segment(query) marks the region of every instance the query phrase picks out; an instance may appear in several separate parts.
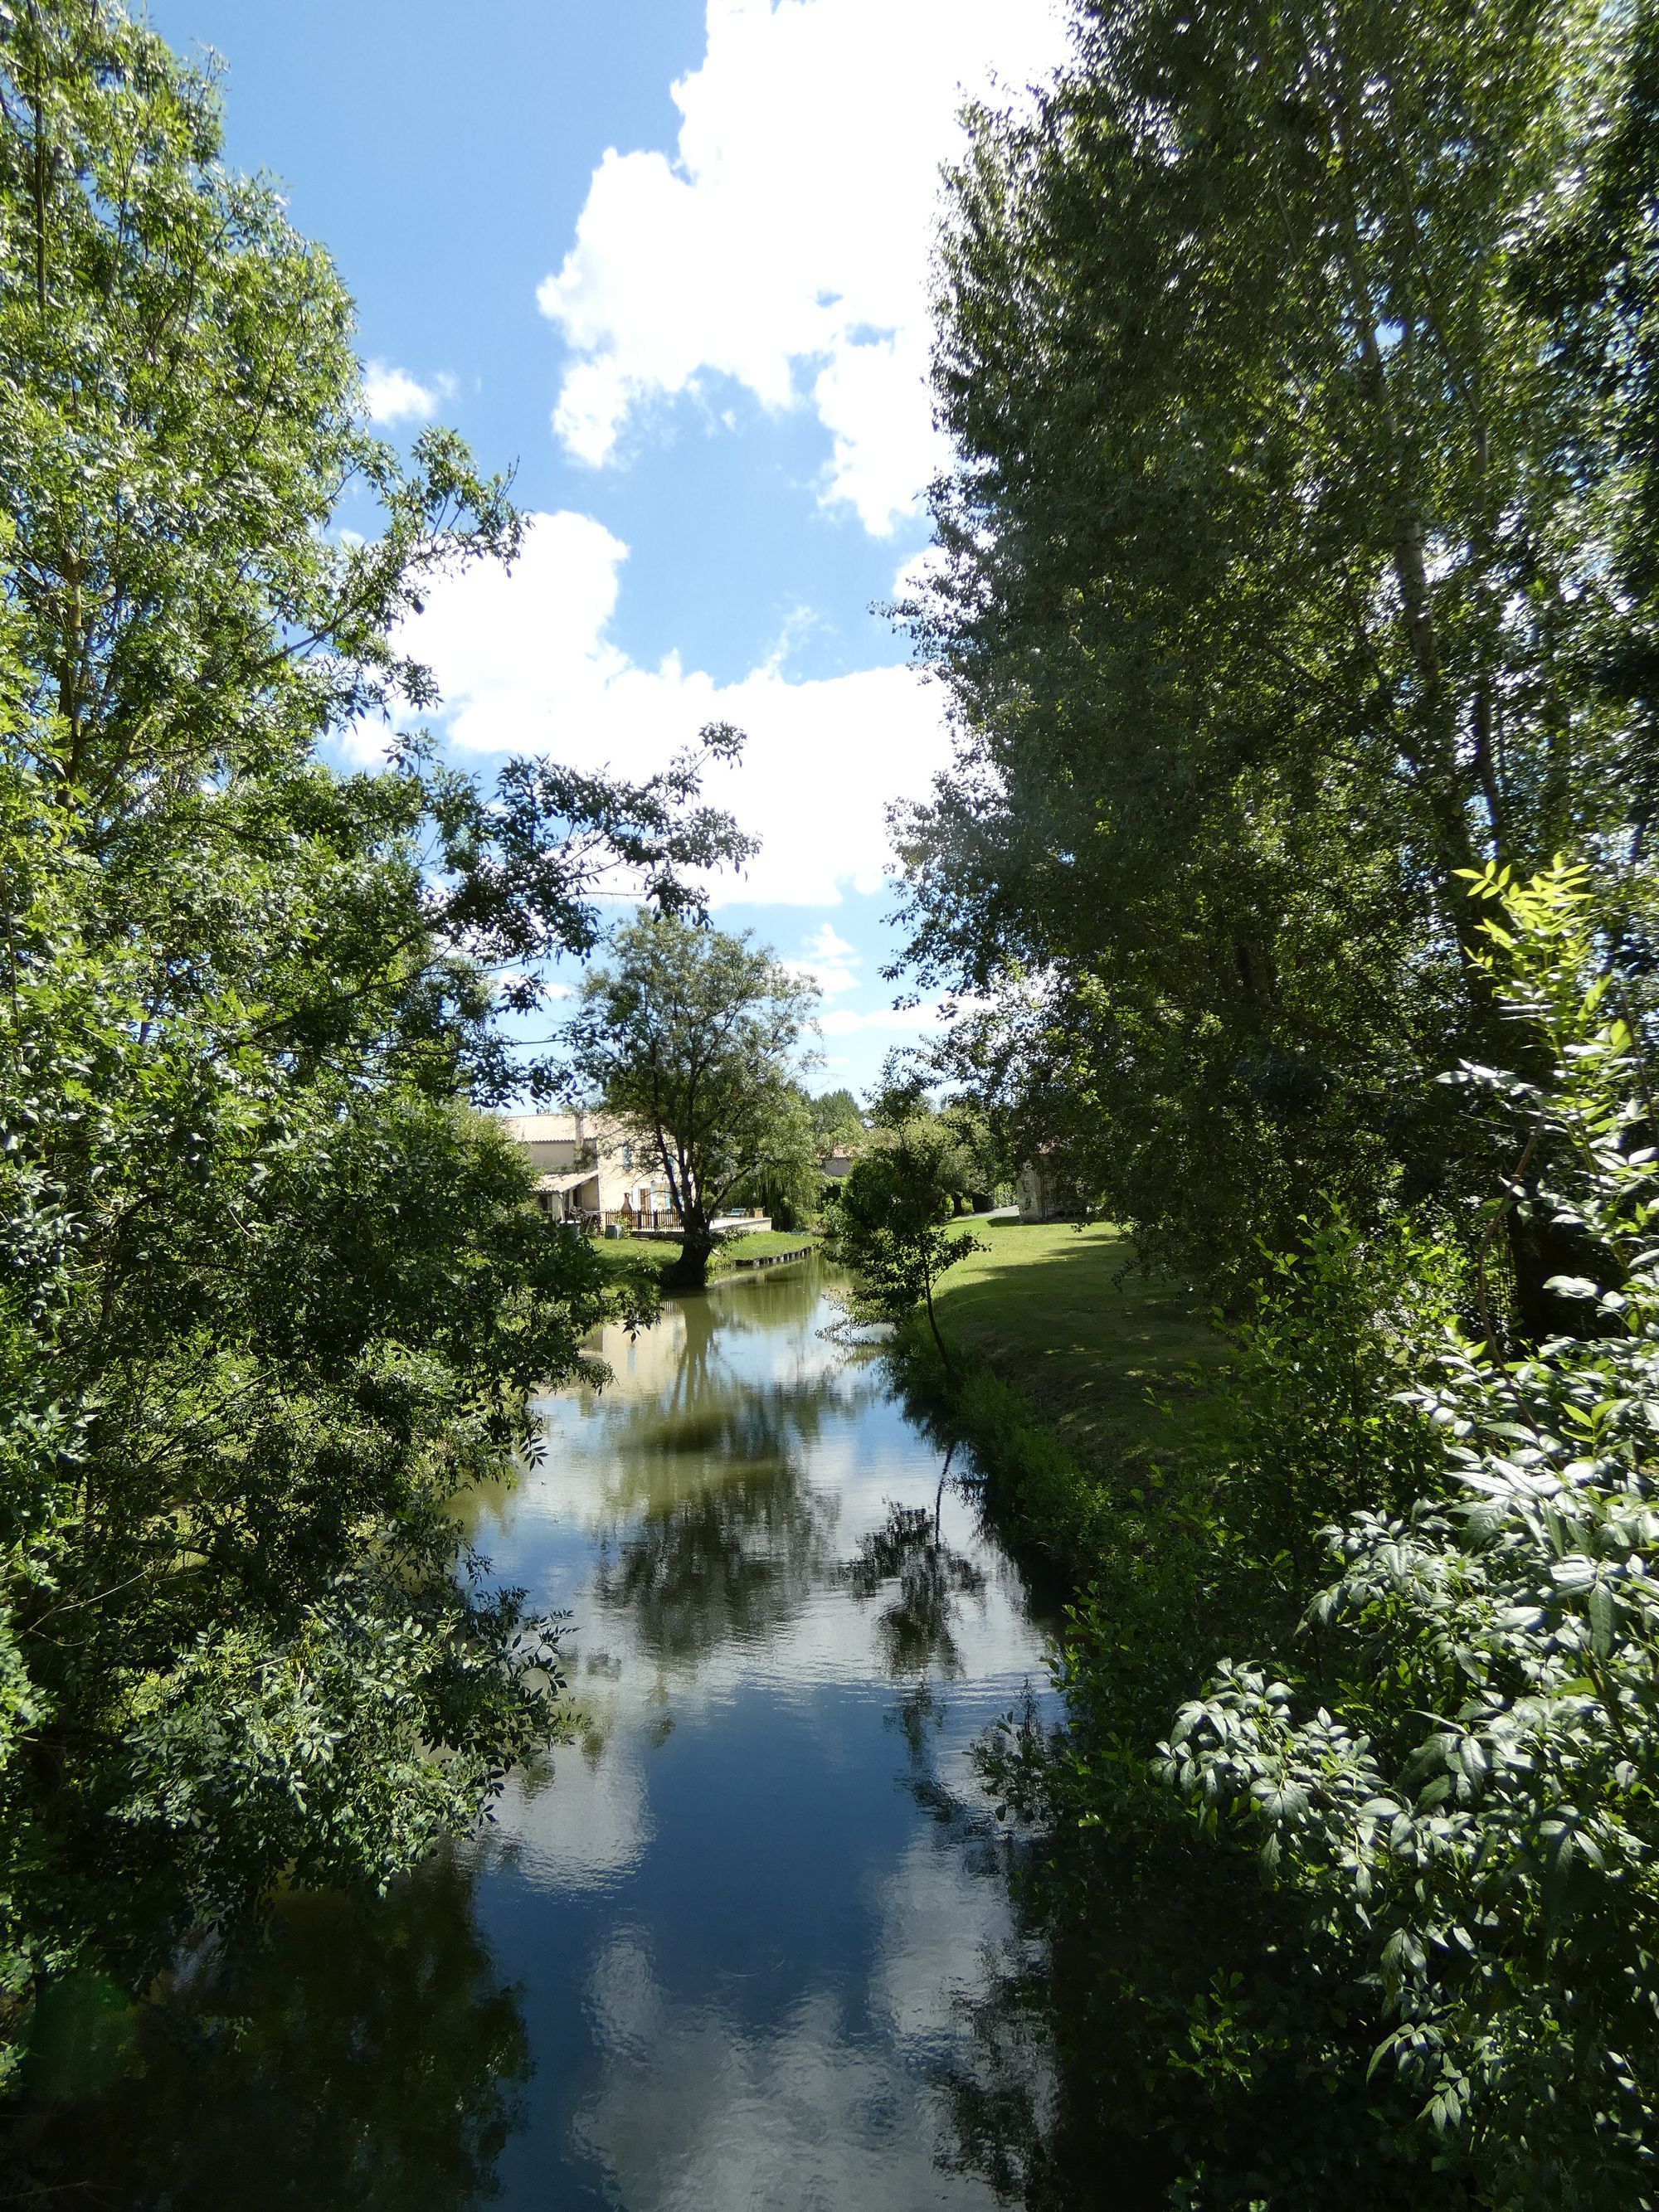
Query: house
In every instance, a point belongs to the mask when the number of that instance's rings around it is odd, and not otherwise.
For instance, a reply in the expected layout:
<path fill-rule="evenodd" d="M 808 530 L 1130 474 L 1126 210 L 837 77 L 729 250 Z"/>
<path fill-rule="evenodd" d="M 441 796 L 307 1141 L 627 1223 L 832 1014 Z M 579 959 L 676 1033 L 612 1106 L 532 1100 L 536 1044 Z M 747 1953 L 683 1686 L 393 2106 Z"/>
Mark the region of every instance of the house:
<path fill-rule="evenodd" d="M 503 1133 L 526 1151 L 533 1175 L 538 1201 L 548 1215 L 596 1231 L 617 1223 L 635 1229 L 672 1230 L 679 1225 L 655 1144 L 610 1117 L 586 1112 L 501 1115 L 499 1119 Z"/>
<path fill-rule="evenodd" d="M 844 1178 L 851 1170 L 857 1156 L 848 1146 L 838 1144 L 820 1157 L 819 1171 L 822 1177 L 836 1182 Z"/>
<path fill-rule="evenodd" d="M 1060 1174 L 1054 1158 L 1046 1149 L 1018 1168 L 1014 1181 L 1014 1194 L 1021 1220 L 1029 1223 L 1085 1218 L 1087 1209 L 1075 1184 Z"/>

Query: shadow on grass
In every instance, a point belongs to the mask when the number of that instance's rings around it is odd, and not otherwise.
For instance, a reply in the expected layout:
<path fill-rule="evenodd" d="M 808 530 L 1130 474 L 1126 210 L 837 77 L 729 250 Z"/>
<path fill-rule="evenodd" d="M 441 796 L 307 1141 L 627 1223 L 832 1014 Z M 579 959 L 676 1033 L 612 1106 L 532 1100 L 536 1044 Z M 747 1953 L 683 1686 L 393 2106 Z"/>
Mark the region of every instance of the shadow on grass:
<path fill-rule="evenodd" d="M 939 1301 L 941 1322 L 967 1350 L 985 1360 L 1000 1378 L 1027 1395 L 1041 1416 L 1091 1463 L 1121 1466 L 1125 1460 L 1175 1455 L 1212 1441 L 1225 1430 L 1228 1347 L 1182 1286 L 1141 1273 L 1123 1233 L 1107 1227 L 1009 1224 L 993 1234 L 989 1249 L 973 1255 L 947 1280 Z"/>

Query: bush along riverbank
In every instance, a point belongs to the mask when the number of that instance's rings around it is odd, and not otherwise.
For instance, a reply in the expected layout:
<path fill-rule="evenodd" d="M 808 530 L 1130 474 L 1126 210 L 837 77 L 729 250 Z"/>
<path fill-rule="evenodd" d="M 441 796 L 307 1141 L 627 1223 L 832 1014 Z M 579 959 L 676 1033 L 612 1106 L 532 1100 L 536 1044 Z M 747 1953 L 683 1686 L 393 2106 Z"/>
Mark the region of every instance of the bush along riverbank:
<path fill-rule="evenodd" d="M 1650 1952 L 1659 1743 L 1659 1588 L 1646 1563 L 1659 1529 L 1650 1462 L 1659 1418 L 1659 1193 L 1629 1033 L 1605 1011 L 1579 877 L 1559 867 L 1523 889 L 1487 879 L 1502 923 L 1500 986 L 1552 1060 L 1543 1082 L 1466 1068 L 1457 1080 L 1509 1164 L 1490 1217 L 1498 1225 L 1533 1159 L 1550 1164 L 1525 1196 L 1578 1227 L 1587 1273 L 1556 1286 L 1586 1314 L 1587 1333 L 1527 1346 L 1505 1340 L 1493 1236 L 1441 1242 L 1421 1218 L 1359 1238 L 1335 1215 L 1307 1229 L 1234 1334 L 1225 1419 L 1183 1451 L 1086 1457 L 987 1358 L 961 1359 L 952 1383 L 913 1326 L 896 1348 L 909 1388 L 945 1432 L 974 1446 L 991 1516 L 1070 1583 L 1059 1669 L 1067 1718 L 1059 1732 L 1014 1715 L 981 1753 L 1006 1808 L 1042 1833 L 1022 1874 L 1022 1905 L 1054 1960 L 1039 2002 L 1064 2084 L 1051 2119 L 997 2069 L 1012 2045 L 988 2025 L 986 2079 L 963 2088 L 981 2163 L 1024 2176 L 1028 2203 L 1057 2202 L 1085 2143 L 1098 2170 L 1144 2174 L 1150 2203 L 1326 2205 L 1648 2206 L 1659 2126 L 1659 2023 Z"/>
<path fill-rule="evenodd" d="M 1044 1939 L 1048 1969 L 1000 1982 L 983 2008 L 981 2072 L 957 2086 L 963 2136 L 987 2172 L 1016 2175 L 1028 2206 L 1109 2203 L 1328 2207 L 1338 2188 L 1363 2207 L 1470 2202 L 1460 2181 L 1418 2153 L 1411 2093 L 1367 2074 L 1382 2030 L 1356 1977 L 1334 1977 L 1303 1940 L 1295 1900 L 1275 1891 L 1245 1835 L 1198 1820 L 1158 1765 L 1177 1711 L 1230 1656 L 1268 1639 L 1293 1649 L 1319 1547 L 1309 1535 L 1358 1470 L 1339 1461 L 1336 1406 L 1368 1395 L 1382 1408 L 1373 1438 L 1407 1489 L 1433 1450 L 1424 1422 L 1390 1402 L 1399 1376 L 1385 1333 L 1362 1321 L 1357 1276 L 1397 1272 L 1398 1255 L 1364 1255 L 1334 1223 L 1281 1279 L 1284 1310 L 1242 1329 L 1206 1395 L 1190 1367 L 1164 1368 L 1148 1347 L 1139 1421 L 1127 1403 L 1090 1424 L 1060 1374 L 1048 1376 L 1042 1400 L 997 1371 L 999 1352 L 977 1328 L 947 1376 L 922 1327 L 907 1323 L 893 1348 L 908 1399 L 943 1437 L 969 1446 L 997 1535 L 1061 1607 L 1055 1680 L 1065 1698 L 1065 1725 L 1045 1729 L 1030 1710 L 1013 1715 L 981 1745 L 978 1760 L 1011 1825 L 1026 1832 L 1014 1887 L 1025 1933 Z M 939 1299 L 947 1335 L 962 1305 L 954 1286 Z M 1056 2066 L 1053 2095 L 1032 2040 Z"/>

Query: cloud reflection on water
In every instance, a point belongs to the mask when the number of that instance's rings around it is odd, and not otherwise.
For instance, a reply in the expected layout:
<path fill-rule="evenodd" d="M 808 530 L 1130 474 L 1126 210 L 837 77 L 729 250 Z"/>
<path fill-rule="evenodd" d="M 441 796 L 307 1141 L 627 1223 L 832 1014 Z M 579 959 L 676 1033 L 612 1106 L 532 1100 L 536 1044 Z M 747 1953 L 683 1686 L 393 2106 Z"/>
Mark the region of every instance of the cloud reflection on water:
<path fill-rule="evenodd" d="M 866 2208 L 866 2212 L 983 2204 L 982 2184 L 939 2170 L 935 2155 L 939 2118 L 926 2080 L 896 2069 L 884 2037 L 859 2027 L 842 1994 L 820 1986 L 805 1993 L 780 2018 L 758 2030 L 738 2024 L 716 2003 L 676 2002 L 659 1984 L 640 1932 L 620 1932 L 598 1962 L 586 1994 L 605 2063 L 599 2085 L 578 2110 L 574 2132 L 581 2150 L 608 2173 L 617 2200 L 634 2212 L 708 2212 L 712 2207 Z"/>
<path fill-rule="evenodd" d="M 546 1402 L 547 1460 L 526 1475 L 477 1540 L 537 1602 L 570 1609 L 573 1686 L 591 1723 L 587 1743 L 510 1791 L 499 1811 L 493 1920 L 508 1971 L 521 1944 L 569 1977 L 542 2075 L 548 2100 L 505 2173 L 507 2203 L 602 2203 L 645 2212 L 768 2206 L 872 2212 L 991 2203 L 983 2179 L 948 2170 L 948 2110 L 937 2083 L 963 2042 L 963 2008 L 1011 1936 L 1006 1888 L 969 1830 L 985 1813 L 969 1756 L 973 1740 L 1042 1674 L 1043 1639 L 1025 1613 L 1018 1577 L 983 1537 L 969 1500 L 940 1492 L 939 1453 L 904 1417 L 880 1365 L 820 1333 L 834 1316 L 812 1275 L 717 1290 L 635 1340 L 609 1331 L 599 1347 L 615 1378 L 603 1394 L 575 1392 Z"/>

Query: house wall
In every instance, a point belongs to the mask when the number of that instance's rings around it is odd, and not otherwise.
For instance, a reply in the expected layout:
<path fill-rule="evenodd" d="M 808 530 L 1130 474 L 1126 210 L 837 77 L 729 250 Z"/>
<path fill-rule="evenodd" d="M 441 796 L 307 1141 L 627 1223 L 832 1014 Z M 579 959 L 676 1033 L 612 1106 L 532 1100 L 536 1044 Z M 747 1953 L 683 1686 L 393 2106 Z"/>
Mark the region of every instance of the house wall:
<path fill-rule="evenodd" d="M 502 1132 L 524 1149 L 536 1176 L 567 1175 L 591 1166 L 592 1176 L 571 1190 L 541 1194 L 545 1210 L 568 1218 L 580 1218 L 601 1228 L 614 1219 L 644 1220 L 652 1225 L 666 1225 L 672 1200 L 653 1143 L 609 1117 L 583 1113 L 501 1116 Z"/>
<path fill-rule="evenodd" d="M 1023 1221 L 1039 1222 L 1061 1218 L 1076 1218 L 1082 1210 L 1075 1190 L 1060 1180 L 1042 1162 L 1027 1162 L 1019 1168 L 1014 1181 L 1014 1196 Z"/>

